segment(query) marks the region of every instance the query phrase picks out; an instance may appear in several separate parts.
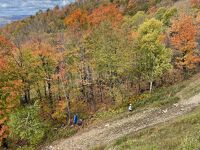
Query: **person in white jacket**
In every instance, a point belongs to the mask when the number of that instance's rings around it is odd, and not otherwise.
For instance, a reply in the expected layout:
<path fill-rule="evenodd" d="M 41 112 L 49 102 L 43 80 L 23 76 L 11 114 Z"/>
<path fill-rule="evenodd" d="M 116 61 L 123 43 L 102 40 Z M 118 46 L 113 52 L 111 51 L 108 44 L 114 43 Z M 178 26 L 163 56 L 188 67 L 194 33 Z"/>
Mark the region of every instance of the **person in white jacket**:
<path fill-rule="evenodd" d="M 128 110 L 131 111 L 132 111 L 132 104 L 129 104 Z"/>

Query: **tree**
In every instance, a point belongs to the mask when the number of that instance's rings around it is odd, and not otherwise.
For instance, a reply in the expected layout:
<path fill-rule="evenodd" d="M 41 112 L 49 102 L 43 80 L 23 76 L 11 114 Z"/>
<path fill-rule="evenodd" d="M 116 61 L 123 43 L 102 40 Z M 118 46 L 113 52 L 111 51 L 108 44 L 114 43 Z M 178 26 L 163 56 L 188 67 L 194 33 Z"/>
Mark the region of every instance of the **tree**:
<path fill-rule="evenodd" d="M 145 12 L 141 11 L 139 11 L 133 16 L 128 16 L 126 19 L 127 24 L 134 30 L 137 30 L 139 26 L 140 25 L 145 21 L 147 20 L 147 14 L 146 16 Z"/>
<path fill-rule="evenodd" d="M 88 38 L 86 42 L 87 48 L 86 48 L 89 54 L 92 55 L 92 65 L 93 69 L 98 75 L 96 83 L 100 83 L 99 87 L 102 88 L 102 86 L 104 86 L 108 88 L 112 102 L 116 100 L 115 94 L 117 87 L 119 91 L 119 86 L 123 81 L 121 80 L 126 78 L 126 73 L 130 71 L 132 59 L 133 52 L 132 54 L 132 42 L 130 36 L 131 34 L 125 30 L 123 30 L 120 26 L 113 28 L 112 23 L 107 21 L 104 21 L 98 26 Z M 104 85 L 101 85 L 103 81 Z M 124 78 L 119 77 L 124 76 Z"/>
<path fill-rule="evenodd" d="M 180 17 L 173 21 L 172 28 L 171 26 L 170 33 L 171 37 L 170 38 L 172 44 L 177 51 L 178 49 L 179 54 L 177 58 L 176 59 L 177 62 L 176 63 L 179 68 L 183 69 L 184 73 L 185 72 L 189 69 L 193 69 L 200 60 L 198 55 L 197 54 L 196 50 L 197 46 L 197 38 L 198 30 L 197 25 L 195 20 L 192 16 L 184 14 L 183 13 Z"/>
<path fill-rule="evenodd" d="M 72 14 L 65 18 L 65 22 L 68 27 L 69 27 L 69 30 L 71 30 L 72 36 L 70 36 L 72 42 L 70 48 L 70 49 L 76 53 L 77 53 L 78 59 L 77 63 L 79 67 L 79 75 L 81 79 L 80 86 L 80 93 L 81 91 L 83 98 L 81 99 L 84 99 L 89 103 L 92 105 L 89 105 L 95 107 L 95 103 L 93 85 L 93 79 L 91 71 L 90 57 L 88 57 L 87 52 L 87 51 L 84 46 L 84 39 L 88 34 L 90 31 L 88 27 L 89 27 L 88 15 L 87 11 L 82 10 L 80 9 L 78 9 L 71 13 Z"/>
<path fill-rule="evenodd" d="M 21 92 L 21 81 L 19 80 L 17 80 L 10 75 L 10 73 L 12 73 L 11 67 L 7 59 L 10 54 L 11 56 L 11 54 L 14 49 L 14 45 L 8 40 L 2 36 L 0 36 L 0 146 L 3 139 L 5 141 L 9 134 L 9 128 L 7 124 L 9 119 L 9 116 L 13 108 L 14 107 L 19 103 L 18 99 Z"/>
<path fill-rule="evenodd" d="M 171 68 L 171 63 L 170 65 L 171 57 L 171 50 L 167 48 L 165 48 L 165 45 L 161 42 L 159 37 L 162 33 L 163 29 L 163 23 L 159 21 L 154 18 L 150 20 L 145 22 L 139 27 L 138 32 L 138 36 L 137 49 L 138 47 L 137 56 L 137 61 L 136 68 L 142 68 L 140 70 L 142 74 L 143 78 L 147 79 L 148 82 L 149 80 L 150 86 L 149 88 L 151 93 L 152 90 L 153 82 L 154 82 L 156 78 L 161 76 L 164 72 L 165 71 Z"/>
<path fill-rule="evenodd" d="M 14 81 L 6 82 L 8 83 L 3 82 L 0 80 L 1 85 L 0 88 L 0 146 L 2 141 L 2 140 L 7 138 L 8 137 L 10 132 L 9 131 L 8 120 L 9 122 L 9 117 L 14 107 L 15 108 L 18 104 L 19 106 L 19 100 L 21 85 L 21 81 L 18 80 Z"/>
<path fill-rule="evenodd" d="M 177 13 L 177 8 L 172 8 L 174 7 L 167 9 L 163 7 L 162 7 L 158 9 L 155 15 L 155 18 L 161 21 L 162 21 L 165 26 L 170 26 L 171 24 L 171 18 L 175 16 Z"/>
<path fill-rule="evenodd" d="M 17 109 L 11 116 L 10 114 L 10 119 L 8 124 L 10 128 L 11 132 L 10 137 L 11 137 L 16 140 L 20 140 L 24 141 L 28 143 L 28 145 L 37 145 L 41 142 L 45 135 L 47 128 L 46 124 L 45 126 L 45 121 L 41 119 L 41 116 L 39 116 L 40 112 L 40 108 L 36 103 L 33 105 L 24 107 Z"/>
<path fill-rule="evenodd" d="M 122 13 L 119 10 L 116 5 L 112 4 L 105 6 L 101 6 L 93 10 L 93 11 L 89 17 L 89 22 L 91 26 L 97 26 L 102 22 L 108 21 L 112 23 L 113 27 L 114 26 L 118 24 L 122 23 L 123 17 Z"/>
<path fill-rule="evenodd" d="M 82 30 L 83 28 L 87 28 L 88 24 L 88 12 L 86 10 L 76 9 L 75 11 L 70 14 L 70 15 L 66 17 L 64 21 L 66 25 L 70 28 L 74 30 Z"/>

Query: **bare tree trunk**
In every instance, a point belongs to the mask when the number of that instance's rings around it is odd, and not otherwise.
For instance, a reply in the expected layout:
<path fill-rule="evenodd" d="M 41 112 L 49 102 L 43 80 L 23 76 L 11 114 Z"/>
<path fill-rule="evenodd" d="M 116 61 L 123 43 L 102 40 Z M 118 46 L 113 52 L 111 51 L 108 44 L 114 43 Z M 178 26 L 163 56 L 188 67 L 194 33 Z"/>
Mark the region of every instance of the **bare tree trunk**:
<path fill-rule="evenodd" d="M 111 95 L 111 102 L 114 103 L 115 103 L 115 98 L 113 90 L 114 90 L 114 84 L 115 84 L 113 79 L 114 77 L 115 76 L 116 76 L 115 72 L 111 71 L 110 72 L 110 83 L 109 87 L 110 85 Z"/>
<path fill-rule="evenodd" d="M 95 111 L 96 108 L 96 105 L 94 95 L 94 89 L 93 85 L 94 87 L 92 72 L 91 68 L 88 66 L 88 75 L 89 89 L 88 93 L 90 101 Z"/>
<path fill-rule="evenodd" d="M 27 92 L 27 96 L 28 100 L 27 98 L 29 104 L 30 101 L 31 102 L 30 89 L 30 85 L 28 85 Z"/>
<path fill-rule="evenodd" d="M 60 77 L 62 89 L 63 89 L 64 95 L 66 99 L 67 103 L 67 116 L 69 117 L 65 119 L 67 120 L 68 119 L 68 124 L 70 124 L 70 119 L 71 115 L 70 111 L 70 107 L 71 103 L 70 105 L 70 99 L 65 89 L 62 77 Z"/>
<path fill-rule="evenodd" d="M 151 94 L 153 86 L 153 81 L 150 81 L 150 86 L 149 91 Z"/>
<path fill-rule="evenodd" d="M 61 94 L 60 90 L 61 92 L 60 83 L 60 77 L 58 77 L 57 82 L 58 86 L 57 84 L 58 88 L 58 99 L 60 102 L 61 98 Z"/>
<path fill-rule="evenodd" d="M 46 101 L 48 100 L 47 91 L 47 82 L 48 81 L 44 80 L 44 93 Z"/>
<path fill-rule="evenodd" d="M 48 94 L 49 104 L 50 102 L 52 108 L 53 105 L 53 100 L 52 96 L 51 83 L 51 79 L 49 75 L 47 81 L 47 84 Z"/>
<path fill-rule="evenodd" d="M 85 61 L 85 51 L 82 47 L 80 53 L 80 58 L 82 63 L 81 70 L 81 81 L 82 79 L 81 84 L 81 88 L 82 86 L 81 92 L 84 98 L 86 98 L 86 100 L 88 100 L 87 97 L 86 87 L 87 79 L 86 62 Z"/>
<path fill-rule="evenodd" d="M 37 85 L 37 90 L 38 96 L 40 100 L 41 102 L 42 100 L 42 96 L 39 86 L 38 82 Z"/>
<path fill-rule="evenodd" d="M 98 84 L 99 91 L 100 97 L 100 101 L 102 104 L 103 100 L 103 88 L 102 75 L 100 73 L 98 78 L 100 79 L 97 80 Z"/>

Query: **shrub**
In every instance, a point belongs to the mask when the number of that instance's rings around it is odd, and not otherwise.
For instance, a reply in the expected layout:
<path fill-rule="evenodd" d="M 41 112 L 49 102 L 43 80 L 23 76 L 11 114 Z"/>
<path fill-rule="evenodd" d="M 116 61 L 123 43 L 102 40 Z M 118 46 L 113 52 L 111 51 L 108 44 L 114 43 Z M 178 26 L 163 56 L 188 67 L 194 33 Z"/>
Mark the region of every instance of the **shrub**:
<path fill-rule="evenodd" d="M 47 129 L 45 123 L 43 122 L 42 121 L 39 116 L 39 106 L 35 105 L 31 106 L 29 106 L 22 108 L 17 109 L 11 116 L 10 114 L 10 120 L 8 124 L 10 128 L 11 132 L 11 134 L 10 136 L 14 139 L 18 141 L 21 140 L 25 141 L 29 144 L 32 145 L 36 145 L 41 142 L 42 139 L 44 138 L 46 129 Z"/>
<path fill-rule="evenodd" d="M 52 116 L 57 122 L 65 124 L 66 123 L 67 123 L 66 119 L 67 117 L 67 113 L 66 112 L 67 108 L 67 104 L 66 100 L 63 100 L 59 101 L 56 105 L 55 111 L 52 115 Z"/>

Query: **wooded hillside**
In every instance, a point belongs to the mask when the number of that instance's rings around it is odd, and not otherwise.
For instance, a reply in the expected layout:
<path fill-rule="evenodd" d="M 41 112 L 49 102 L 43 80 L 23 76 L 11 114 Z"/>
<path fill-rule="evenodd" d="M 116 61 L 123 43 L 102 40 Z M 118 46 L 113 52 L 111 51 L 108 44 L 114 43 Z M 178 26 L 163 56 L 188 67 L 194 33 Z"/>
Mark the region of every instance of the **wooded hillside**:
<path fill-rule="evenodd" d="M 20 21 L 14 22 L 0 29 L 0 143 L 7 141 L 14 147 L 27 146 L 32 148 L 39 145 L 46 137 L 45 136 L 51 128 L 64 126 L 70 126 L 74 114 L 78 113 L 81 118 L 87 120 L 97 111 L 102 111 L 122 105 L 126 105 L 133 99 L 145 93 L 150 93 L 157 88 L 171 85 L 183 80 L 199 70 L 200 54 L 199 48 L 200 10 L 200 0 L 189 0 L 187 7 L 182 7 L 183 1 L 171 0 L 81 0 L 62 8 L 56 6 L 53 10 L 41 11 L 35 15 Z"/>

